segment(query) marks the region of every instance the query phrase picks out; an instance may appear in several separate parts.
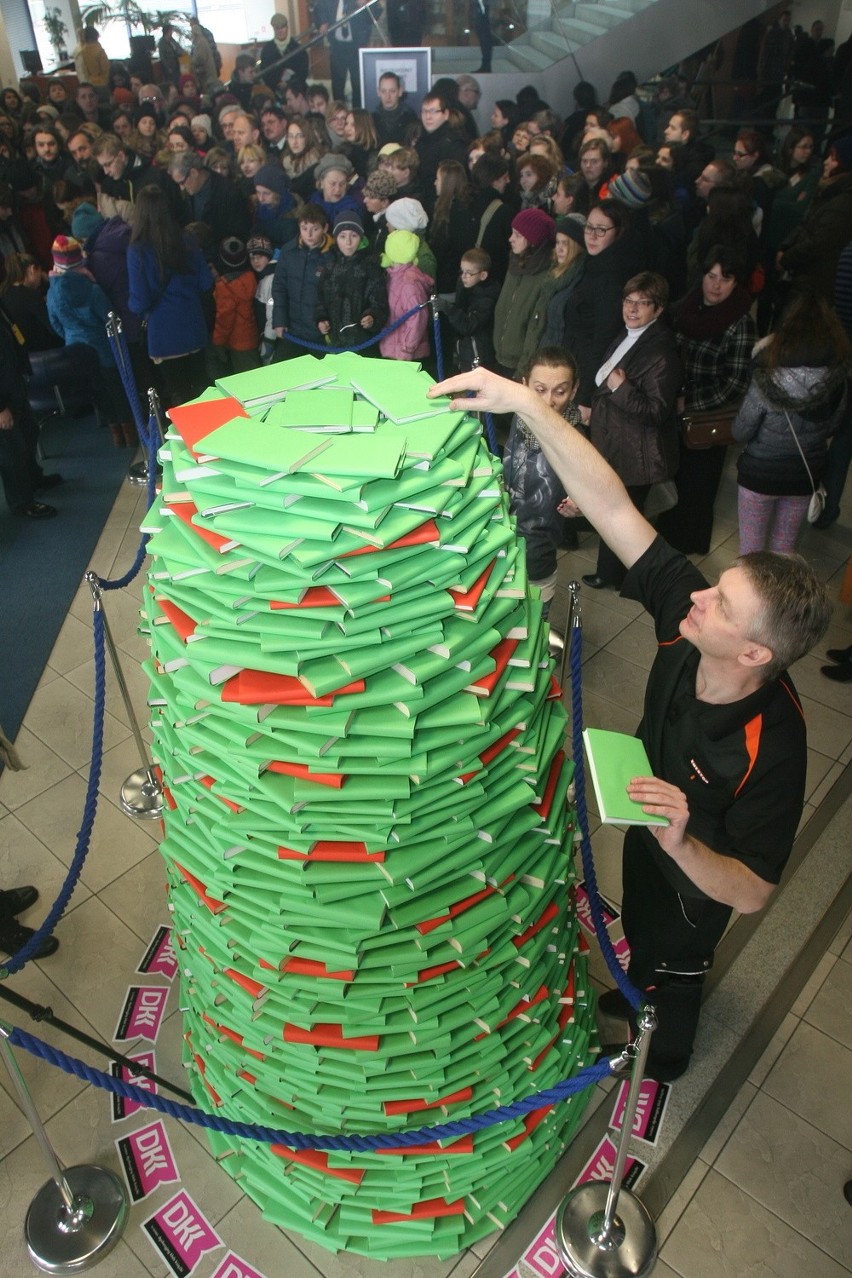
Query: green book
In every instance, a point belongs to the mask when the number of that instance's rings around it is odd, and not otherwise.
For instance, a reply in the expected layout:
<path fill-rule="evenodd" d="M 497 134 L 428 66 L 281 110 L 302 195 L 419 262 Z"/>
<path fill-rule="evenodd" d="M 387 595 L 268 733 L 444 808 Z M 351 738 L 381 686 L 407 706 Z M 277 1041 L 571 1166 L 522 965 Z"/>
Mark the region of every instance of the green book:
<path fill-rule="evenodd" d="M 312 432 L 342 433 L 351 431 L 353 403 L 352 392 L 344 389 L 319 387 L 312 390 L 292 390 L 288 392 L 284 401 L 274 403 L 264 419 L 267 424 Z"/>
<path fill-rule="evenodd" d="M 331 368 L 310 354 L 218 379 L 216 385 L 220 392 L 235 397 L 244 407 L 270 402 L 281 398 L 289 391 L 321 386 L 334 381 L 335 375 Z"/>
<path fill-rule="evenodd" d="M 627 785 L 633 777 L 653 775 L 644 745 L 638 738 L 625 734 L 588 727 L 582 732 L 601 822 L 607 824 L 646 825 L 665 826 L 669 824 L 667 818 L 646 814 L 640 804 L 630 799 L 626 792 Z"/>

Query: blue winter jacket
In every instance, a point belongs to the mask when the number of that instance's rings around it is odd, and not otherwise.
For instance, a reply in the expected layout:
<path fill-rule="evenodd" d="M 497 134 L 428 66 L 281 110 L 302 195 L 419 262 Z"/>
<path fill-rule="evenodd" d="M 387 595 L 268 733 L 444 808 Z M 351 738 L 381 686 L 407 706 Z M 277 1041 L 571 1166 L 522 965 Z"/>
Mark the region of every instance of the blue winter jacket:
<path fill-rule="evenodd" d="M 67 344 L 81 343 L 95 349 L 101 368 L 116 367 L 104 328 L 111 306 L 102 288 L 84 271 L 73 269 L 51 276 L 46 300 L 49 319 L 54 330 Z"/>
<path fill-rule="evenodd" d="M 185 272 L 173 274 L 163 283 L 157 259 L 150 245 L 132 244 L 128 248 L 129 306 L 134 313 L 147 320 L 148 352 L 155 359 L 180 356 L 200 349 L 208 344 L 209 339 L 201 301 L 202 295 L 213 288 L 213 279 L 202 252 L 190 237 L 185 240 Z"/>

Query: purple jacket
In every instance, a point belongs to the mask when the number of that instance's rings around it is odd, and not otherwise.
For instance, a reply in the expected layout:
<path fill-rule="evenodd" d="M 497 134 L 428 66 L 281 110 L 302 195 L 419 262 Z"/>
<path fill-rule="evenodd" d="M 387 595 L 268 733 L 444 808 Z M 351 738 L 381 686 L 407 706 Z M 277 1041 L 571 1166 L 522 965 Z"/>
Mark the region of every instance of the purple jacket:
<path fill-rule="evenodd" d="M 142 319 L 131 311 L 128 304 L 129 286 L 127 263 L 127 253 L 132 228 L 121 218 L 116 216 L 109 219 L 89 236 L 85 243 L 86 264 L 121 319 L 126 340 L 130 343 L 137 341 L 141 335 Z"/>

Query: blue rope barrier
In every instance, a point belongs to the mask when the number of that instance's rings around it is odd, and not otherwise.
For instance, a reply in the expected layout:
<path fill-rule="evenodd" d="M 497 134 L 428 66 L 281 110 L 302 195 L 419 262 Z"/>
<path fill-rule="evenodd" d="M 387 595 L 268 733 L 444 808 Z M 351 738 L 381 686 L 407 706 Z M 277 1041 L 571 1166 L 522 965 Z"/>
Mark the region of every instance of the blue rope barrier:
<path fill-rule="evenodd" d="M 572 1077 L 508 1105 L 466 1118 L 404 1131 L 345 1136 L 296 1132 L 222 1118 L 195 1107 L 176 1102 L 109 1075 L 71 1056 L 18 1028 L 13 1028 L 8 1038 L 11 1043 L 81 1079 L 105 1090 L 194 1125 L 229 1135 L 265 1143 L 286 1145 L 298 1150 L 316 1150 L 369 1152 L 382 1149 L 406 1147 L 461 1137 L 490 1126 L 517 1118 L 568 1099 L 605 1078 L 612 1072 L 609 1059 L 587 1067 Z"/>
<path fill-rule="evenodd" d="M 74 856 L 64 883 L 45 920 L 20 950 L 0 965 L 0 981 L 19 971 L 34 957 L 44 940 L 51 936 L 55 927 L 62 916 L 75 888 L 88 852 L 96 813 L 103 752 L 103 736 L 105 697 L 105 682 L 104 618 L 100 608 L 93 610 L 95 682 L 94 696 L 92 757 L 81 825 L 77 838 Z"/>
<path fill-rule="evenodd" d="M 129 353 L 122 329 L 120 319 L 112 313 L 106 327 L 107 336 L 137 431 L 142 435 L 144 420 L 140 403 L 139 392 L 133 374 Z"/>
<path fill-rule="evenodd" d="M 286 335 L 286 340 L 307 349 L 325 354 L 356 353 L 375 344 L 394 331 L 429 303 L 425 302 L 417 305 L 405 313 L 379 333 L 356 345 L 341 347 L 332 347 L 323 343 L 314 343 L 296 336 L 288 331 Z"/>
<path fill-rule="evenodd" d="M 647 1000 L 646 995 L 636 987 L 621 968 L 605 925 L 591 848 L 586 801 L 584 752 L 582 739 L 583 721 L 581 678 L 582 631 L 580 626 L 573 626 L 570 633 L 570 659 L 572 706 L 572 737 L 575 795 L 578 824 L 581 836 L 581 854 L 584 873 L 596 935 L 609 970 L 618 987 L 633 1009 L 637 1011 Z"/>
<path fill-rule="evenodd" d="M 438 382 L 444 380 L 444 366 L 442 344 L 440 330 L 440 315 L 436 308 L 433 307 L 433 335 L 435 347 L 437 375 Z"/>
<path fill-rule="evenodd" d="M 499 456 L 499 448 L 494 423 L 493 414 L 489 411 L 484 412 L 484 420 L 485 432 L 490 452 L 495 456 Z"/>
<path fill-rule="evenodd" d="M 148 510 L 152 506 L 156 496 L 157 464 L 156 458 L 158 433 L 156 421 L 153 414 L 149 419 L 147 428 L 143 426 L 140 430 L 140 436 L 147 455 L 146 500 Z M 133 562 L 124 575 L 116 579 L 105 579 L 97 576 L 98 586 L 105 591 L 122 589 L 133 581 L 141 569 L 147 555 L 147 545 L 149 538 L 147 534 L 143 534 Z"/>

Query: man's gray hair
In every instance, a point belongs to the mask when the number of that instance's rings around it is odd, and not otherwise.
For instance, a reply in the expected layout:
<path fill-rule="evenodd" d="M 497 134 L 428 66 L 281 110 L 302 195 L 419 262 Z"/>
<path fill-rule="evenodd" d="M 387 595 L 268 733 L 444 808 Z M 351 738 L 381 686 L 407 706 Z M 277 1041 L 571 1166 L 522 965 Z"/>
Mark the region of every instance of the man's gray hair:
<path fill-rule="evenodd" d="M 168 164 L 168 175 L 185 179 L 191 171 L 196 170 L 205 171 L 203 158 L 194 152 L 189 151 L 174 153 L 170 158 Z"/>

